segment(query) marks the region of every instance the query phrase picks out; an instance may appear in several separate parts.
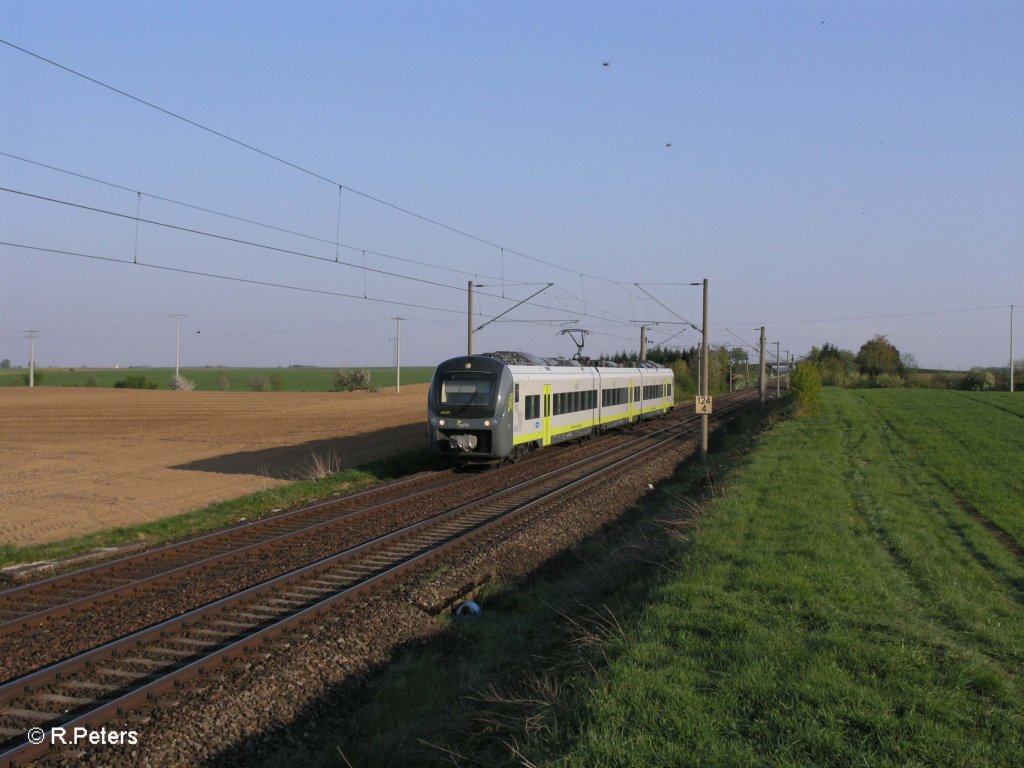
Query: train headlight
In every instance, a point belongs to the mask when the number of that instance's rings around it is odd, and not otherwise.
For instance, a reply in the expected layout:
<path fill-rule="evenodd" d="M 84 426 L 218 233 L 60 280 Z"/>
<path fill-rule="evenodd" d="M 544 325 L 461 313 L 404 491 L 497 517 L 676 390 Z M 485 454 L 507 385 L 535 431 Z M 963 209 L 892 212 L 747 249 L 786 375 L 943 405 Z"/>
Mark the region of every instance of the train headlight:
<path fill-rule="evenodd" d="M 491 425 L 491 421 L 489 420 L 485 420 L 484 422 L 484 426 L 486 427 L 490 427 Z"/>
<path fill-rule="evenodd" d="M 445 426 L 445 419 L 441 418 L 442 419 L 438 419 L 438 426 L 442 426 L 441 427 Z"/>

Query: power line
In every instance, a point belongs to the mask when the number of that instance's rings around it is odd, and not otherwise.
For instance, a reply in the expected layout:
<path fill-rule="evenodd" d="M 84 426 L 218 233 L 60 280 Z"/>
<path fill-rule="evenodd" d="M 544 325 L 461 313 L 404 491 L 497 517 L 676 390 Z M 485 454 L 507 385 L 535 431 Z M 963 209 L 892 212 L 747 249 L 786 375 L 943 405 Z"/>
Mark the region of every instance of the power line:
<path fill-rule="evenodd" d="M 18 161 L 112 188 L 197 211 L 303 238 L 329 245 L 339 246 L 354 251 L 375 256 L 468 276 L 479 274 L 373 250 L 332 240 L 244 217 L 132 188 L 124 185 L 9 153 L 0 150 L 0 155 Z M 523 281 L 508 281 L 508 285 L 534 285 Z M 490 280 L 504 280 L 496 276 L 481 275 Z"/>
<path fill-rule="evenodd" d="M 322 295 L 361 300 L 390 305 L 458 315 L 463 315 L 463 310 L 370 297 L 354 294 L 253 279 L 142 262 L 134 262 L 112 257 L 44 247 L 6 241 L 0 241 L 0 245 L 41 252 L 63 255 L 136 267 L 141 267 L 173 273 L 223 280 L 264 287 L 269 287 Z M 543 308 L 552 308 L 539 305 Z"/>
<path fill-rule="evenodd" d="M 368 297 L 340 292 L 245 278 L 142 262 L 136 263 L 117 258 L 49 248 L 5 241 L 0 241 L 0 245 L 36 251 L 77 257 L 169 272 L 225 280 L 258 286 L 278 288 L 308 293 L 363 300 L 391 305 L 415 308 L 457 314 L 462 314 L 461 310 L 423 305 L 406 302 Z"/>
<path fill-rule="evenodd" d="M 355 269 L 361 269 L 365 273 L 370 272 L 432 286 L 462 292 L 463 288 L 425 279 L 319 256 L 301 251 L 293 250 L 191 228 L 151 219 L 141 219 L 131 215 L 27 192 L 0 186 L 0 191 L 61 205 L 133 221 L 145 223 L 187 233 L 194 234 L 240 245 L 248 246 L 323 262 L 340 264 Z M 509 301 L 515 301 L 495 294 L 481 294 L 489 297 Z M 530 305 L 552 310 L 556 309 L 546 305 L 530 303 Z M 621 320 L 609 320 L 613 322 L 625 322 Z M 364 296 L 352 296 L 358 298 L 368 298 Z M 132 264 L 137 263 L 137 259 L 133 259 Z M 528 282 L 521 285 L 533 285 Z"/>
<path fill-rule="evenodd" d="M 558 269 L 608 283 L 617 282 L 607 278 L 582 272 L 503 246 L 481 237 L 356 189 L 269 152 L 139 97 L 1 38 L 0 43 L 110 91 L 213 135 L 338 188 L 347 190 L 366 199 L 487 246 L 512 254 Z"/>
<path fill-rule="evenodd" d="M 913 317 L 952 314 L 988 311 L 1008 308 L 1010 304 L 1002 304 L 988 306 L 914 312 L 828 318 L 777 320 L 766 321 L 764 325 L 825 323 L 836 322 L 853 322 L 867 320 L 908 318 Z M 731 323 L 738 325 L 751 324 L 755 321 L 746 321 L 741 323 Z"/>
<path fill-rule="evenodd" d="M 460 287 L 369 267 L 307 253 L 214 233 L 151 219 L 138 218 L 134 216 L 117 212 L 4 187 L 0 187 L 1 191 L 88 211 L 144 223 L 242 245 L 264 249 L 314 260 L 340 264 L 349 267 L 438 287 L 461 291 Z"/>
<path fill-rule="evenodd" d="M 638 283 L 633 284 L 647 295 L 659 305 L 673 315 L 687 324 L 695 330 L 699 331 L 702 330 L 691 321 L 677 313 L 644 288 Z M 686 286 L 698 285 L 695 283 L 688 283 L 686 284 L 676 284 L 679 285 L 688 285 Z"/>

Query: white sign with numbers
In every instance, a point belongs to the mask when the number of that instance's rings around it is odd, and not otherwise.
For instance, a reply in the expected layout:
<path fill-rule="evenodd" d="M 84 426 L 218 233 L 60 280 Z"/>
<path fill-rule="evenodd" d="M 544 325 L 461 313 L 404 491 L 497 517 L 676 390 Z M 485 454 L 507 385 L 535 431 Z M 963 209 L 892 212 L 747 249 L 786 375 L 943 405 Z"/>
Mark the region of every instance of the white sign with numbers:
<path fill-rule="evenodd" d="M 695 409 L 697 414 L 712 414 L 712 396 L 708 395 L 697 395 L 695 402 Z"/>

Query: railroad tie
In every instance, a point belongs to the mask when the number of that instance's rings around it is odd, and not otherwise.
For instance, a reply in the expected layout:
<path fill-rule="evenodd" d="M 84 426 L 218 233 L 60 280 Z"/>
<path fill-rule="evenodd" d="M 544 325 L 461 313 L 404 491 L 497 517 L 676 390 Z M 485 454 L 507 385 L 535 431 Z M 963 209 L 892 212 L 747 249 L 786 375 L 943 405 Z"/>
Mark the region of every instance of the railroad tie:
<path fill-rule="evenodd" d="M 30 698 L 54 703 L 74 705 L 88 704 L 94 701 L 90 698 L 76 697 L 57 694 L 44 693 L 38 694 L 31 694 Z"/>
<path fill-rule="evenodd" d="M 46 722 L 55 719 L 55 714 L 51 712 L 40 712 L 35 710 L 16 708 L 0 710 L 0 715 L 38 722 Z"/>

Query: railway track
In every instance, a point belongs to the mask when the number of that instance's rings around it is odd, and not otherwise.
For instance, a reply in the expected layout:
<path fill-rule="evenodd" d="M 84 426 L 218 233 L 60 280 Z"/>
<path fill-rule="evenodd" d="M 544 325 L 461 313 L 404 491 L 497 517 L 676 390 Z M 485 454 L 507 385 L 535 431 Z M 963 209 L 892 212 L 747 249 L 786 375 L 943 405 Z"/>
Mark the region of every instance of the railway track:
<path fill-rule="evenodd" d="M 44 621 L 51 621 L 74 611 L 92 608 L 99 602 L 126 596 L 169 580 L 187 571 L 214 569 L 235 558 L 250 556 L 258 549 L 281 547 L 299 537 L 319 534 L 328 526 L 349 522 L 356 517 L 380 511 L 384 507 L 444 488 L 458 480 L 451 469 L 417 476 L 340 498 L 261 518 L 245 525 L 231 527 L 39 581 L 0 591 L 0 638 Z"/>
<path fill-rule="evenodd" d="M 527 516 L 544 504 L 600 476 L 606 476 L 632 464 L 671 441 L 692 436 L 699 419 L 692 415 L 680 421 L 481 498 L 443 511 L 172 618 L 0 685 L 0 766 L 25 762 L 48 752 L 57 729 L 96 728 L 122 711 L 127 711 L 197 675 L 335 607 L 344 600 L 403 576 L 412 569 L 428 566 L 452 549 Z M 720 400 L 715 419 L 723 418 L 756 399 L 749 394 Z M 42 742 L 34 744 L 26 736 L 33 729 Z M 44 617 L 46 612 L 36 611 L 28 616 Z"/>

